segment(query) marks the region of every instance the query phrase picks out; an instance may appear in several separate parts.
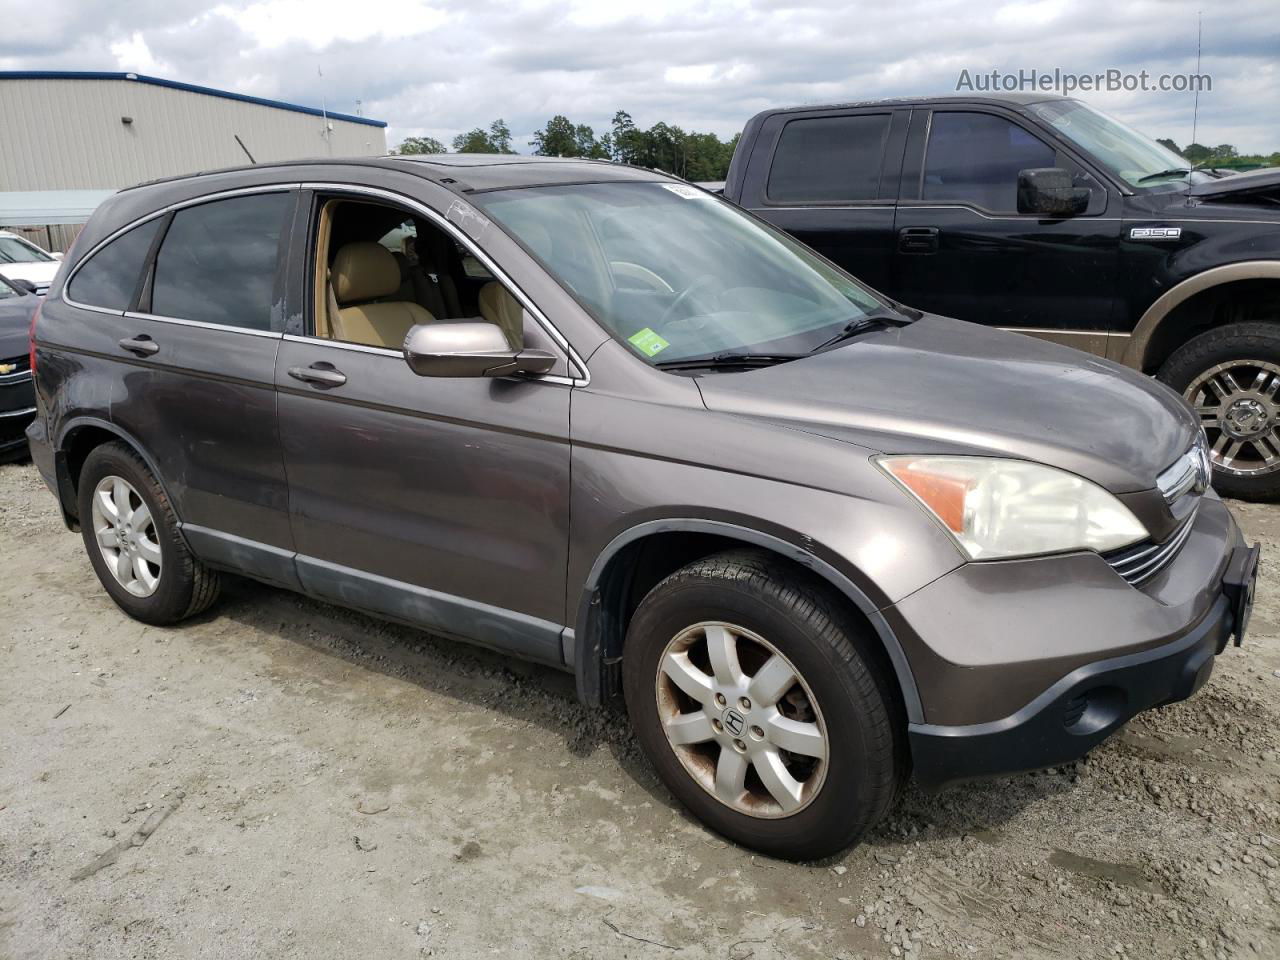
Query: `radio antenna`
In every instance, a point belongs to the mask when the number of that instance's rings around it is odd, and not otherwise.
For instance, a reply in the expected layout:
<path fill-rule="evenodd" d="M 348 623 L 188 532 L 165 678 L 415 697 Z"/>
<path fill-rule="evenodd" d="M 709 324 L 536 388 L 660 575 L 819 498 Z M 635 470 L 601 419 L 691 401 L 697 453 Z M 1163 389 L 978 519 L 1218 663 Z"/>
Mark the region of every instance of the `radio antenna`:
<path fill-rule="evenodd" d="M 1198 107 L 1200 88 L 1201 63 L 1202 29 L 1202 12 L 1198 12 L 1197 33 L 1197 49 L 1196 72 L 1193 113 L 1193 124 L 1192 143 L 1197 142 Z"/>

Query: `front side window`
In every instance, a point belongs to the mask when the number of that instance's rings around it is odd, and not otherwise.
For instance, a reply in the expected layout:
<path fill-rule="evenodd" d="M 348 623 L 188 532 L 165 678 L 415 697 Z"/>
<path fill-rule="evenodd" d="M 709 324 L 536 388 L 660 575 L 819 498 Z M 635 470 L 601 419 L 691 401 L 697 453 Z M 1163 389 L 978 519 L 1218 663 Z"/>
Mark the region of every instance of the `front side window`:
<path fill-rule="evenodd" d="M 890 114 L 876 114 L 792 120 L 786 124 L 779 139 L 770 170 L 767 189 L 769 199 L 776 202 L 843 202 L 876 199 L 879 191 L 882 162 L 890 118 Z"/>
<path fill-rule="evenodd" d="M 512 293 L 486 273 L 480 278 L 466 269 L 463 251 L 444 230 L 395 206 L 364 200 L 332 199 L 322 202 L 317 222 L 312 333 L 321 338 L 400 351 L 408 333 L 415 325 L 454 321 L 489 322 L 499 327 L 513 350 L 526 346 L 526 327 L 523 307 Z"/>
<path fill-rule="evenodd" d="M 219 200 L 180 210 L 174 216 L 156 259 L 150 312 L 159 316 L 261 330 L 270 330 L 280 240 L 292 198 L 288 193 L 268 193 Z"/>
<path fill-rule="evenodd" d="M 0 238 L 0 264 L 7 263 L 52 262 L 54 258 L 37 247 L 17 237 L 9 236 Z"/>
<path fill-rule="evenodd" d="M 158 216 L 118 237 L 99 250 L 78 267 L 68 286 L 68 296 L 75 302 L 114 311 L 128 310 L 140 280 L 143 267 L 163 218 Z"/>
<path fill-rule="evenodd" d="M 724 351 L 791 353 L 810 351 L 852 321 L 890 308 L 874 294 L 788 237 L 726 202 L 690 185 L 665 182 L 611 182 L 495 191 L 476 195 L 473 200 L 518 240 L 613 335 L 650 363 L 702 357 Z"/>
<path fill-rule="evenodd" d="M 7 280 L 0 275 L 0 300 L 19 298 L 22 294 L 18 289 L 10 285 Z"/>
<path fill-rule="evenodd" d="M 1017 181 L 1019 172 L 1024 169 L 1055 166 L 1055 151 L 1021 127 L 1002 117 L 976 112 L 934 112 L 931 119 L 921 195 L 922 200 L 967 203 L 991 212 L 1013 213 L 1017 211 Z"/>

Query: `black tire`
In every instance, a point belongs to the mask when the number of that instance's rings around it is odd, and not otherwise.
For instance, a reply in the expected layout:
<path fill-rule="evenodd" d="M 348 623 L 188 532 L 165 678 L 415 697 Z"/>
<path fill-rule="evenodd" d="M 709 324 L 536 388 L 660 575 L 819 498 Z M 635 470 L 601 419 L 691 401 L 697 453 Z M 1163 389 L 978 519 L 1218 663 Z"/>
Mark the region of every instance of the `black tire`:
<path fill-rule="evenodd" d="M 637 740 L 667 787 L 702 822 L 733 841 L 774 857 L 810 861 L 838 852 L 860 839 L 885 816 L 908 773 L 904 722 L 893 679 L 879 657 L 872 654 L 868 629 L 822 582 L 768 554 L 743 549 L 714 555 L 677 571 L 658 584 L 640 604 L 628 628 L 623 661 L 624 693 Z M 668 643 L 692 625 L 711 621 L 729 622 L 767 639 L 794 667 L 813 694 L 828 733 L 825 778 L 808 804 L 792 814 L 763 819 L 740 811 L 718 799 L 686 770 L 664 730 L 655 690 L 660 661 Z"/>
<path fill-rule="evenodd" d="M 1280 325 L 1263 322 L 1240 322 L 1215 328 L 1192 339 L 1177 349 L 1158 371 L 1158 379 L 1184 396 L 1198 377 L 1218 365 L 1239 362 L 1247 379 L 1254 377 L 1254 368 L 1248 367 L 1248 361 L 1262 361 L 1280 367 Z M 1280 465 L 1270 472 L 1247 476 L 1230 473 L 1215 463 L 1212 485 L 1221 495 L 1252 501 L 1268 502 L 1280 500 Z M 1269 423 L 1280 425 L 1280 404 L 1264 403 L 1273 415 Z M 1206 422 L 1211 445 L 1218 438 L 1217 428 Z M 1257 450 L 1246 446 L 1246 457 L 1252 452 L 1256 458 Z"/>
<path fill-rule="evenodd" d="M 221 586 L 218 575 L 193 556 L 179 532 L 178 520 L 169 498 L 138 453 L 124 442 L 112 442 L 95 447 L 85 460 L 78 483 L 78 505 L 81 530 L 86 550 L 100 582 L 118 606 L 133 618 L 152 625 L 170 625 L 202 612 L 216 600 Z M 112 573 L 98 546 L 92 520 L 92 499 L 95 488 L 108 476 L 120 477 L 130 485 L 149 510 L 155 525 L 155 537 L 161 556 L 159 582 L 151 596 L 141 597 L 131 594 Z"/>

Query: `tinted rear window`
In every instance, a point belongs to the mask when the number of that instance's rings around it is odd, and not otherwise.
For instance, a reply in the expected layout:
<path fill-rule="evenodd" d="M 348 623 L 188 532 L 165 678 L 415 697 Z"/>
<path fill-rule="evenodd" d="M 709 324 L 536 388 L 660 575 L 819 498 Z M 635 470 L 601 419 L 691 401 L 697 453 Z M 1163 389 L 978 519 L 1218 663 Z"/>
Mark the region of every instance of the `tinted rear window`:
<path fill-rule="evenodd" d="M 791 202 L 852 201 L 877 199 L 884 147 L 890 121 L 890 114 L 878 114 L 793 120 L 787 123 L 781 134 L 770 170 L 767 190 L 770 200 Z"/>
<path fill-rule="evenodd" d="M 128 308 L 139 281 L 142 268 L 157 232 L 164 218 L 156 218 L 131 230 L 112 241 L 90 257 L 76 272 L 68 288 L 68 297 L 77 302 L 115 311 L 124 311 Z"/>
<path fill-rule="evenodd" d="M 286 192 L 229 198 L 177 211 L 157 256 L 151 306 L 152 314 L 220 325 L 269 330 L 281 234 L 291 198 Z"/>

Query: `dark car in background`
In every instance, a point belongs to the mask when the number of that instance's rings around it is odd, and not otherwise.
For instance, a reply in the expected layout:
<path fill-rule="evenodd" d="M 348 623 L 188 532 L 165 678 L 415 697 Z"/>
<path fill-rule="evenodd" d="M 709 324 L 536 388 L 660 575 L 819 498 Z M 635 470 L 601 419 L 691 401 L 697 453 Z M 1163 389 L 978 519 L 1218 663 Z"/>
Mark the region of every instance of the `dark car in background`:
<path fill-rule="evenodd" d="M 27 452 L 26 428 L 35 415 L 35 400 L 29 361 L 28 335 L 32 319 L 40 300 L 22 281 L 11 282 L 0 274 L 0 462 L 24 457 Z"/>
<path fill-rule="evenodd" d="M 1280 499 L 1280 168 L 1233 175 L 1193 169 L 1181 156 L 1076 99 L 1023 95 L 919 98 L 768 110 L 750 119 L 738 144 L 723 190 L 725 196 L 784 229 L 873 287 L 912 307 L 1074 346 L 1156 376 L 1185 396 L 1208 433 L 1217 490 L 1234 497 Z M 1102 423 L 1111 413 L 1099 404 L 1095 414 Z"/>
<path fill-rule="evenodd" d="M 624 696 L 636 738 L 673 794 L 716 831 L 779 857 L 817 858 L 862 837 L 886 812 L 910 771 L 928 786 L 1078 758 L 1140 711 L 1190 696 L 1208 679 L 1217 653 L 1246 630 L 1257 557 L 1208 483 L 1207 450 L 1198 420 L 1173 391 L 1128 369 L 1063 347 L 898 307 L 741 208 L 657 172 L 592 161 L 452 155 L 266 165 L 154 184 L 117 193 L 95 212 L 49 292 L 33 331 L 39 414 L 29 430 L 34 459 L 112 600 L 142 622 L 171 624 L 209 607 L 225 570 L 571 671 L 587 704 Z"/>

